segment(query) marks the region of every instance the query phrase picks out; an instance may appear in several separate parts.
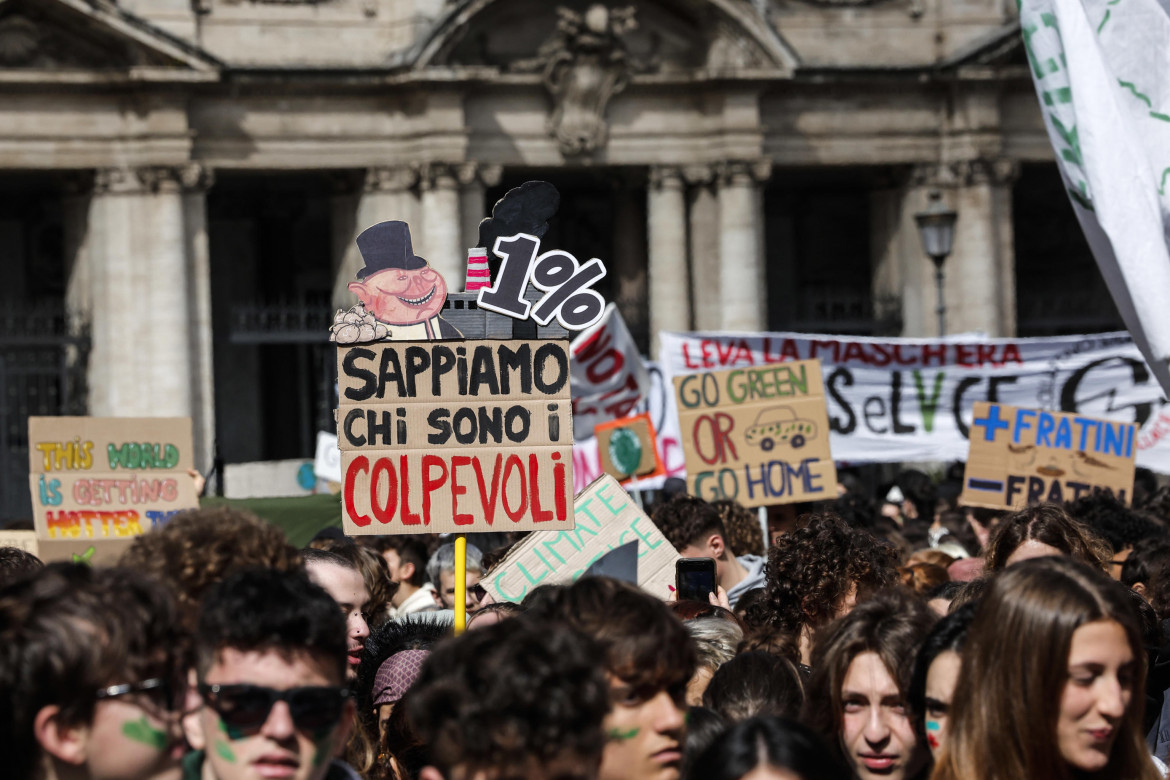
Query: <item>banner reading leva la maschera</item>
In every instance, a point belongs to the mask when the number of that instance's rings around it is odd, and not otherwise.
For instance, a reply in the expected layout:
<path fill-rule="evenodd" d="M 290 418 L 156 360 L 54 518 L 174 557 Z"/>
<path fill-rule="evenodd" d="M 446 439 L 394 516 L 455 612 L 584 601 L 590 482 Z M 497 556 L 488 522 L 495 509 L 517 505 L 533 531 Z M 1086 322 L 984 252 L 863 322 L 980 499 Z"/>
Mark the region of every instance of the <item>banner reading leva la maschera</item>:
<path fill-rule="evenodd" d="M 1170 410 L 1159 386 L 1127 332 L 1042 339 L 873 339 L 787 333 L 726 334 L 661 333 L 660 362 L 667 376 L 816 358 L 822 362 L 833 459 L 843 463 L 965 460 L 973 404 L 981 400 L 1139 423 L 1137 465 L 1170 474 Z M 667 425 L 677 425 L 677 412 L 664 415 Z M 677 429 L 667 428 L 661 435 L 678 437 Z"/>

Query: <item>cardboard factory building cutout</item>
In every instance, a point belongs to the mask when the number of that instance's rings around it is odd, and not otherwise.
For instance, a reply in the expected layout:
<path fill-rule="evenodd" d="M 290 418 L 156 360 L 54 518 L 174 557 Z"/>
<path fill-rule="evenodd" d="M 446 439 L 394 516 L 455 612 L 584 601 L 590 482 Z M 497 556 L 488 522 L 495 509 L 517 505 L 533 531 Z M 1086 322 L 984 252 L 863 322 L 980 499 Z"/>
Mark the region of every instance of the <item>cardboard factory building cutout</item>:
<path fill-rule="evenodd" d="M 401 341 L 405 340 L 418 341 L 462 338 L 462 333 L 440 316 L 447 294 L 447 284 L 441 274 L 413 252 L 409 226 L 402 221 L 388 221 L 373 225 L 358 235 L 356 242 L 365 264 L 357 273 L 357 280 L 347 286 L 361 301 L 348 311 L 337 311 L 331 330 L 331 340 L 341 344 L 388 340 Z"/>

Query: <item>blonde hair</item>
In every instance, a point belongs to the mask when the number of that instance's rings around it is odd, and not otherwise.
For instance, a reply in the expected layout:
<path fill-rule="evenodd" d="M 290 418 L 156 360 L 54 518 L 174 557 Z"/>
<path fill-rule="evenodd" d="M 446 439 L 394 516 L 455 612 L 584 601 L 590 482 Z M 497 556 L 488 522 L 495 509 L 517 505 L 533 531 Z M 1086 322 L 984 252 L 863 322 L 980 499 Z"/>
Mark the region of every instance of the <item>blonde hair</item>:
<path fill-rule="evenodd" d="M 1068 679 L 1067 662 L 1075 630 L 1083 625 L 1101 620 L 1114 620 L 1124 629 L 1136 662 L 1128 710 L 1122 718 L 1109 762 L 1098 776 L 1119 780 L 1155 780 L 1160 777 L 1148 755 L 1141 724 L 1145 678 L 1144 652 L 1137 623 L 1124 588 L 1089 566 L 1064 556 L 1023 561 L 996 576 L 980 603 L 964 647 L 962 668 L 954 695 L 946 741 L 930 780 L 1069 780 L 1074 774 L 1060 753 L 1056 735 L 1062 693 Z"/>

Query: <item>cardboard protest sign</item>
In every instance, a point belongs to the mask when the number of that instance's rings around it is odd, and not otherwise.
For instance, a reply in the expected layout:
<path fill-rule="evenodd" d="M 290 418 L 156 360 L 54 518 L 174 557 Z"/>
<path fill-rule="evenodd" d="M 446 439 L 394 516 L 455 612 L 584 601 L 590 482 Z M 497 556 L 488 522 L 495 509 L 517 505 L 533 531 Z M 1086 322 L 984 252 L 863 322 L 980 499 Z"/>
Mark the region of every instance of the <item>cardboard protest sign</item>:
<path fill-rule="evenodd" d="M 38 541 L 34 531 L 22 530 L 9 530 L 5 531 L 0 531 L 0 547 L 16 547 L 39 557 L 38 548 Z"/>
<path fill-rule="evenodd" d="M 633 542 L 637 543 L 637 584 L 645 590 L 664 600 L 668 598 L 675 578 L 674 568 L 679 555 L 649 518 L 611 476 L 603 475 L 578 494 L 573 505 L 577 528 L 570 530 L 543 530 L 529 535 L 511 550 L 505 558 L 482 579 L 480 584 L 498 601 L 519 602 L 533 589 L 541 585 L 573 582 L 611 551 Z"/>
<path fill-rule="evenodd" d="M 339 349 L 339 405 L 337 416 L 343 490 L 343 524 L 347 534 L 382 534 L 557 529 L 572 529 L 572 429 L 567 340 L 516 341 L 448 342 L 380 342 Z"/>
<path fill-rule="evenodd" d="M 95 566 L 112 566 L 117 565 L 119 558 L 133 543 L 133 537 L 94 539 L 39 539 L 39 557 L 46 562 L 60 561 L 89 564 Z"/>
<path fill-rule="evenodd" d="M 192 427 L 190 418 L 29 417 L 30 484 L 36 533 L 40 539 L 106 539 L 136 536 L 165 523 L 175 512 L 199 506 L 193 482 L 186 472 L 193 466 Z"/>
<path fill-rule="evenodd" d="M 978 401 L 974 404 L 969 451 L 960 501 L 966 505 L 1017 510 L 1036 503 L 1071 501 L 1096 489 L 1108 488 L 1124 503 L 1129 503 L 1134 480 L 1137 424 L 1095 419 L 1076 414 L 1046 411 Z"/>
<path fill-rule="evenodd" d="M 674 383 L 690 493 L 708 500 L 732 499 L 748 507 L 832 498 L 836 493 L 836 473 L 829 446 L 829 426 L 819 361 L 810 360 L 674 377 Z"/>
<path fill-rule="evenodd" d="M 634 479 L 649 478 L 665 474 L 665 468 L 657 449 L 656 435 L 649 412 L 599 425 L 595 429 L 595 436 L 598 441 L 598 451 L 602 470 L 623 482 Z"/>

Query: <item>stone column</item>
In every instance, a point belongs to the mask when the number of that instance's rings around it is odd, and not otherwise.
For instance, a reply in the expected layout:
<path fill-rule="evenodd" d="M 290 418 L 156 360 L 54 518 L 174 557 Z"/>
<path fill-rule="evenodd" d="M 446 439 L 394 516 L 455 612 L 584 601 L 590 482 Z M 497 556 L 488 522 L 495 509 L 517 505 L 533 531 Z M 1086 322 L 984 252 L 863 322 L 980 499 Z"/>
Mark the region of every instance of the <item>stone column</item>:
<path fill-rule="evenodd" d="M 466 260 L 466 250 L 478 246 L 478 228 L 481 221 L 490 216 L 491 204 L 486 203 L 486 188 L 497 186 L 501 180 L 503 168 L 499 165 L 468 162 L 457 167 L 457 179 L 460 185 L 459 194 L 461 241 L 464 252 L 462 256 Z M 462 290 L 463 278 L 457 279 L 447 279 L 450 290 Z M 487 248 L 490 253 L 492 247 Z"/>
<path fill-rule="evenodd" d="M 690 283 L 692 298 L 694 329 L 702 331 L 718 330 L 721 326 L 719 242 L 720 230 L 719 201 L 716 192 L 714 170 L 711 166 L 689 166 L 684 169 L 685 181 L 692 186 L 689 195 L 689 215 L 688 230 L 690 249 Z"/>
<path fill-rule="evenodd" d="M 206 195 L 214 180 L 213 171 L 198 165 L 190 165 L 180 169 L 180 178 L 183 188 L 184 229 L 191 287 L 190 334 L 193 380 L 191 384 L 192 395 L 191 404 L 196 468 L 205 472 L 211 467 L 214 458 L 215 434 L 215 388 L 211 280 L 206 203 Z"/>
<path fill-rule="evenodd" d="M 770 176 L 771 160 L 725 163 L 719 172 L 719 265 L 721 316 L 720 329 L 732 331 L 760 331 L 766 328 L 766 283 L 762 236 L 759 224 L 762 196 L 758 185 Z"/>
<path fill-rule="evenodd" d="M 934 267 L 923 251 L 913 215 L 927 207 L 929 191 L 940 190 L 944 201 L 958 212 L 953 250 L 944 265 L 947 333 L 982 332 L 992 337 L 1010 337 L 1016 335 L 1016 314 L 1013 233 L 1011 214 L 1011 185 L 1019 170 L 1014 161 L 974 159 L 941 165 L 921 166 L 914 171 L 903 202 L 902 228 L 905 265 L 902 272 L 906 321 L 905 335 L 937 337 L 936 310 L 938 303 L 933 279 Z"/>
<path fill-rule="evenodd" d="M 416 254 L 429 257 L 420 250 L 421 230 L 418 199 L 412 189 L 418 181 L 417 172 L 410 166 L 376 167 L 366 170 L 360 187 L 353 191 L 353 184 L 333 197 L 333 230 L 336 242 L 334 249 L 334 286 L 332 299 L 334 308 L 348 309 L 357 302 L 356 296 L 349 292 L 347 285 L 356 279 L 356 273 L 364 264 L 355 242 L 356 236 L 369 227 L 382 221 L 399 220 L 409 222 L 412 232 L 412 240 Z"/>
<path fill-rule="evenodd" d="M 679 168 L 662 166 L 651 168 L 647 200 L 649 245 L 648 271 L 649 281 L 650 342 L 653 358 L 658 358 L 658 334 L 662 331 L 685 331 L 691 328 L 691 305 L 687 258 L 687 218 L 684 180 Z"/>
<path fill-rule="evenodd" d="M 90 379 L 90 412 L 96 416 L 193 416 L 194 408 L 193 369 L 192 340 L 201 341 L 204 335 L 191 336 L 193 322 L 206 322 L 201 315 L 193 320 L 192 312 L 200 306 L 189 255 L 188 226 L 184 188 L 193 176 L 191 170 L 168 167 L 102 169 L 97 172 L 90 211 L 89 259 L 92 264 L 92 343 Z"/>
<path fill-rule="evenodd" d="M 412 240 L 415 254 L 426 258 L 432 267 L 440 272 L 451 286 L 459 286 L 456 280 L 463 279 L 466 262 L 466 249 L 463 245 L 463 233 L 460 212 L 459 189 L 456 166 L 444 163 L 427 163 L 419 167 L 422 213 L 422 231 L 412 230 Z"/>

